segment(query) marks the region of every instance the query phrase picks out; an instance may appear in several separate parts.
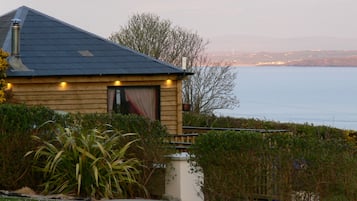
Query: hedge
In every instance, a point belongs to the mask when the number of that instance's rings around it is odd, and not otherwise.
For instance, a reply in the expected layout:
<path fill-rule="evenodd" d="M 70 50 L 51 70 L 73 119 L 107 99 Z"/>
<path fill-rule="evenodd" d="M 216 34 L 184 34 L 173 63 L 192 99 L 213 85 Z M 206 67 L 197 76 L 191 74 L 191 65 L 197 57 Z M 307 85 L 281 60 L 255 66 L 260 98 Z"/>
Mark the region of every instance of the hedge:
<path fill-rule="evenodd" d="M 314 135 L 301 136 L 282 134 L 265 134 L 250 132 L 239 132 L 227 131 L 225 132 L 212 132 L 198 137 L 190 152 L 192 156 L 191 163 L 194 171 L 203 171 L 204 181 L 201 186 L 205 196 L 205 200 L 213 201 L 220 200 L 250 200 L 259 199 L 282 200 L 291 200 L 292 196 L 317 196 L 322 200 L 357 200 L 357 158 L 355 154 L 355 146 L 342 138 L 324 138 Z"/>
<path fill-rule="evenodd" d="M 152 184 L 154 175 L 160 172 L 159 178 L 164 178 L 162 171 L 158 171 L 159 169 L 155 168 L 155 164 L 163 164 L 167 163 L 168 158 L 163 157 L 175 151 L 165 143 L 169 132 L 157 121 L 151 121 L 143 117 L 132 115 L 108 114 L 60 114 L 50 109 L 40 106 L 30 106 L 10 104 L 0 104 L 0 142 L 3 146 L 0 146 L 0 189 L 13 190 L 26 186 L 30 187 L 37 191 L 42 190 L 40 184 L 43 183 L 43 176 L 32 171 L 32 160 L 23 157 L 30 150 L 37 146 L 36 142 L 31 139 L 31 135 L 36 135 L 45 139 L 50 139 L 54 134 L 53 130 L 58 123 L 63 127 L 79 127 L 82 129 L 104 128 L 109 126 L 124 133 L 137 133 L 140 139 L 140 145 L 129 150 L 130 156 L 138 158 L 144 165 L 141 170 L 140 183 L 146 187 L 151 195 L 154 197 L 164 193 L 162 188 L 158 193 L 156 186 L 162 185 L 163 179 L 159 179 L 156 183 Z M 144 197 L 146 193 L 137 189 L 130 189 L 130 197 Z"/>

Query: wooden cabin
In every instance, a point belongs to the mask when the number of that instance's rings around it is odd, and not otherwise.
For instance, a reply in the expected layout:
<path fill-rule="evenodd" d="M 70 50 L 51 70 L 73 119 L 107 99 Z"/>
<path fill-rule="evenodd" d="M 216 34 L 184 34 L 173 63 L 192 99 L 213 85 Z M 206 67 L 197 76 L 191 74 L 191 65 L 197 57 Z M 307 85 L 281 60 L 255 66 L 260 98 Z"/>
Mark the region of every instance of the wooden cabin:
<path fill-rule="evenodd" d="M 4 50 L 12 54 L 8 59 L 10 66 L 7 72 L 7 82 L 12 95 L 11 101 L 18 103 L 24 103 L 28 105 L 43 105 L 58 111 L 86 113 L 133 113 L 141 115 L 153 120 L 160 120 L 168 129 L 170 134 L 182 134 L 182 79 L 189 74 L 179 68 L 152 58 L 125 47 L 111 42 L 93 34 L 27 7 L 23 6 L 0 17 L 0 44 Z"/>

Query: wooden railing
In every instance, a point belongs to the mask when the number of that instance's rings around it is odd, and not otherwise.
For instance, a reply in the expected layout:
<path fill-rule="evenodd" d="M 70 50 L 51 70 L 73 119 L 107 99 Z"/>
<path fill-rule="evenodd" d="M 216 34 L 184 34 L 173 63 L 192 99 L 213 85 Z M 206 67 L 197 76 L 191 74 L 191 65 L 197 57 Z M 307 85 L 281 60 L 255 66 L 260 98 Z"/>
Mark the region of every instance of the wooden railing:
<path fill-rule="evenodd" d="M 183 134 L 179 134 L 171 135 L 169 140 L 171 144 L 175 146 L 176 150 L 180 152 L 185 151 L 195 142 L 195 138 L 200 135 L 204 134 L 210 131 L 242 131 L 264 133 L 291 133 L 290 131 L 281 129 L 280 130 L 276 129 L 256 129 L 234 128 L 228 128 L 206 127 L 201 127 L 187 126 L 183 126 Z"/>

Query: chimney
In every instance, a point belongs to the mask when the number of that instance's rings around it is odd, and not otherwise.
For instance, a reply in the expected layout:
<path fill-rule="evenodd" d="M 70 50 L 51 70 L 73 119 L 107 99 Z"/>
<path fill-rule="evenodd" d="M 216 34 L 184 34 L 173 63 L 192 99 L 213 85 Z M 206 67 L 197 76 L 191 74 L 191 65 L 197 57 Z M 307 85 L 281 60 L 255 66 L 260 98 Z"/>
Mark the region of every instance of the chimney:
<path fill-rule="evenodd" d="M 19 19 L 14 19 L 10 20 L 12 21 L 11 48 L 11 55 L 8 59 L 8 62 L 10 66 L 12 71 L 32 71 L 24 65 L 20 57 L 20 26 L 21 20 Z"/>
<path fill-rule="evenodd" d="M 182 57 L 182 68 L 185 72 L 186 71 L 187 63 L 187 57 Z"/>
<path fill-rule="evenodd" d="M 12 30 L 11 47 L 12 47 L 11 52 L 11 56 L 20 57 L 20 24 L 21 20 L 19 19 L 12 19 Z"/>

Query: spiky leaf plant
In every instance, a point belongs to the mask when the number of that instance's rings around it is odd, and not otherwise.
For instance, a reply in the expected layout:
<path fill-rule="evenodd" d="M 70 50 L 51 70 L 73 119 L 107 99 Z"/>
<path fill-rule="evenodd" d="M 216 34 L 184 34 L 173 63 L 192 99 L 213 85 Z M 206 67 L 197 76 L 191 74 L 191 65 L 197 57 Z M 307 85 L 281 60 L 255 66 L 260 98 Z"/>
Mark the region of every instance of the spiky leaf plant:
<path fill-rule="evenodd" d="M 70 194 L 83 197 L 108 198 L 121 198 L 126 197 L 126 190 L 135 186 L 140 186 L 137 181 L 137 176 L 139 173 L 138 167 L 142 164 L 137 158 L 128 158 L 126 155 L 128 148 L 136 143 L 137 138 L 133 138 L 133 134 L 121 134 L 120 132 L 110 129 L 102 131 L 97 129 L 87 130 L 77 127 L 65 128 L 58 126 L 55 132 L 55 138 L 50 141 L 46 141 L 36 136 L 32 137 L 42 144 L 34 150 L 30 151 L 25 155 L 33 155 L 36 170 L 43 172 L 45 178 L 44 189 L 44 194 L 59 193 Z M 132 139 L 122 146 L 118 146 L 123 139 L 129 137 Z"/>

